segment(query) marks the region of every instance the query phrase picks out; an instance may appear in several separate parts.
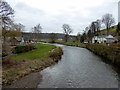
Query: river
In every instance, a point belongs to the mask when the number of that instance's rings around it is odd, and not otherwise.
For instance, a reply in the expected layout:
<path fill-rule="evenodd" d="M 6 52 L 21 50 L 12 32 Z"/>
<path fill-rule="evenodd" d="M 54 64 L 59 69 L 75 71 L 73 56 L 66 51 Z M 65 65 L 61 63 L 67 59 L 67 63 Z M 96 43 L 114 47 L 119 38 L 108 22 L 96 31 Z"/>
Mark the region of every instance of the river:
<path fill-rule="evenodd" d="M 42 79 L 37 87 L 40 88 L 118 88 L 119 86 L 118 74 L 112 67 L 112 66 L 103 62 L 100 57 L 97 56 L 88 50 L 84 48 L 73 47 L 69 46 L 60 45 L 56 44 L 58 46 L 62 47 L 64 53 L 60 61 L 56 64 L 52 66 L 47 68 L 40 72 L 41 76 L 42 74 Z"/>

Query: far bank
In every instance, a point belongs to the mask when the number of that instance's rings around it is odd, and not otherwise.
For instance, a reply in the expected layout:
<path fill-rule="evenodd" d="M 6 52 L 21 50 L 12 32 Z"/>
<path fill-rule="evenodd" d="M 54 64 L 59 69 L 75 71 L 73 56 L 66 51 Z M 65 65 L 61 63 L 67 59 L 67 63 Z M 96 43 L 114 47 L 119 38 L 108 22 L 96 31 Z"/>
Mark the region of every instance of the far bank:
<path fill-rule="evenodd" d="M 119 68 L 120 66 L 120 47 L 119 43 L 117 44 L 113 44 L 109 45 L 105 44 L 92 44 L 86 43 L 86 44 L 78 42 L 68 42 L 60 41 L 56 41 L 55 43 L 69 46 L 73 46 L 78 47 L 85 48 L 89 50 L 95 54 L 101 57 L 101 59 L 102 57 L 104 61 L 107 62 L 111 63 L 118 66 Z M 49 42 L 47 41 L 41 41 L 44 42 Z"/>

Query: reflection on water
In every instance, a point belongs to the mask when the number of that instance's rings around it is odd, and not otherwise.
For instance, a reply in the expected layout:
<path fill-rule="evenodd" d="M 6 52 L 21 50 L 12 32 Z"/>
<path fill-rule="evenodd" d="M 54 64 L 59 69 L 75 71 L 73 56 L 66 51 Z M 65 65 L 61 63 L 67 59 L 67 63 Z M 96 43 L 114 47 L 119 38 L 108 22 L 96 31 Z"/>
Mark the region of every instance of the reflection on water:
<path fill-rule="evenodd" d="M 58 44 L 55 45 L 60 46 L 63 48 L 64 54 L 62 57 L 61 61 L 57 62 L 59 63 L 55 65 L 47 68 L 43 70 L 43 71 L 39 73 L 42 74 L 43 77 L 41 82 L 39 83 L 38 88 L 117 88 L 118 86 L 118 78 L 117 73 L 113 70 L 111 66 L 102 62 L 100 58 L 89 51 L 87 49 L 74 47 L 60 45 Z"/>

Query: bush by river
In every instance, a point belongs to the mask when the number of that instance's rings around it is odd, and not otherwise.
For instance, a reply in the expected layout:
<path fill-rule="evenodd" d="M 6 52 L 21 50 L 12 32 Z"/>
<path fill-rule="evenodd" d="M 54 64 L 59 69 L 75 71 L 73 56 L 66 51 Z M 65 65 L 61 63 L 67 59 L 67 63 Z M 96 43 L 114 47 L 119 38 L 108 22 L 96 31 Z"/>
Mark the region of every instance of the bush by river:
<path fill-rule="evenodd" d="M 108 62 L 110 62 L 119 66 L 120 66 L 120 47 L 113 46 L 109 46 L 97 44 L 87 44 L 86 47 L 88 49 L 94 53 L 106 59 L 103 59 Z"/>

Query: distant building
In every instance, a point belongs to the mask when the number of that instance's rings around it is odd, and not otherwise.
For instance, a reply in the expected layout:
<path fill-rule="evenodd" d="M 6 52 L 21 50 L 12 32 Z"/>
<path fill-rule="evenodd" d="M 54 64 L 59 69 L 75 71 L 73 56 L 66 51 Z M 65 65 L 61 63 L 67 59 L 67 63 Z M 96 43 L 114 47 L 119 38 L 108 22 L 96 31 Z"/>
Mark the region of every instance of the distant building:
<path fill-rule="evenodd" d="M 92 39 L 92 43 L 105 43 L 107 40 L 105 35 L 101 35 L 103 36 L 94 36 Z"/>
<path fill-rule="evenodd" d="M 9 44 L 13 46 L 19 45 L 24 43 L 24 39 L 21 37 L 11 37 L 13 38 L 9 38 L 9 42 L 11 42 Z"/>
<path fill-rule="evenodd" d="M 118 41 L 116 38 L 111 35 L 106 36 L 104 35 L 100 36 L 96 36 L 92 38 L 92 43 L 115 43 L 113 42 Z"/>
<path fill-rule="evenodd" d="M 118 22 L 120 22 L 120 0 L 118 3 Z"/>

